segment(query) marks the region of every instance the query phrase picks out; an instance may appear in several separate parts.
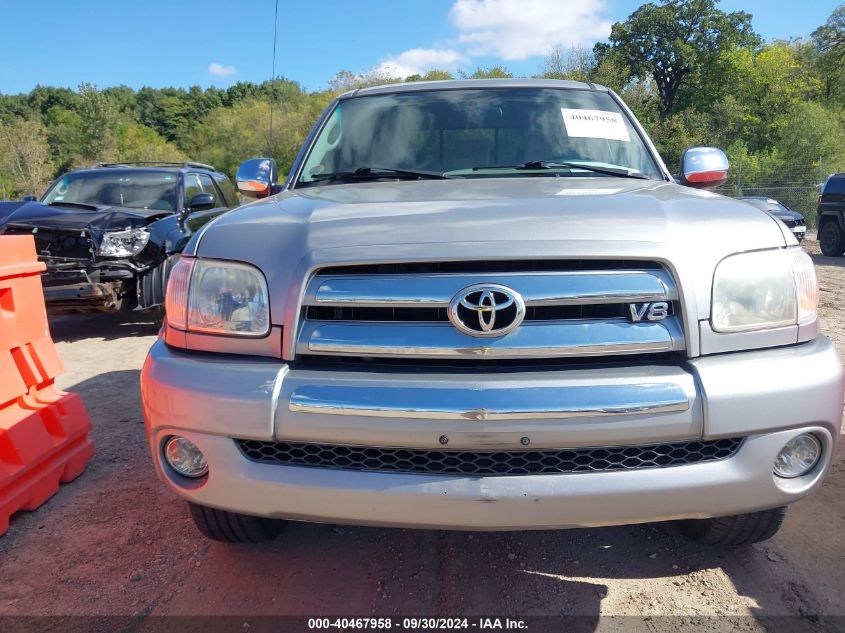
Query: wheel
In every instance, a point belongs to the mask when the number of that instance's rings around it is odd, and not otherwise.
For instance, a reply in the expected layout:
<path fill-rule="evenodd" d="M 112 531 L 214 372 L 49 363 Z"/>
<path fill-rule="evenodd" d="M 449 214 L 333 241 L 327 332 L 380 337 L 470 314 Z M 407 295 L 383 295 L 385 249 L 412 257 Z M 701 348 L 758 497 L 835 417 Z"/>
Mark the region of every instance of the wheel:
<path fill-rule="evenodd" d="M 825 223 L 820 230 L 818 236 L 821 251 L 825 256 L 834 257 L 841 257 L 845 251 L 845 235 L 838 225 L 836 219 Z"/>
<path fill-rule="evenodd" d="M 128 312 L 133 310 L 137 304 L 136 289 L 134 280 L 127 280 L 122 283 L 115 295 L 114 310 L 118 312 Z"/>
<path fill-rule="evenodd" d="M 768 540 L 776 534 L 780 527 L 786 514 L 787 507 L 781 507 L 773 509 L 738 515 L 698 520 L 685 520 L 676 522 L 681 533 L 692 540 L 706 545 L 727 546 L 740 546 Z"/>
<path fill-rule="evenodd" d="M 171 270 L 181 256 L 178 252 L 166 258 L 156 267 L 144 273 L 137 280 L 137 302 L 139 309 L 147 312 L 159 326 L 164 318 L 166 291 L 167 284 Z"/>
<path fill-rule="evenodd" d="M 205 537 L 214 540 L 231 543 L 258 543 L 271 540 L 277 536 L 284 524 L 283 521 L 269 519 L 230 512 L 194 504 L 188 503 L 191 516 L 197 528 Z"/>

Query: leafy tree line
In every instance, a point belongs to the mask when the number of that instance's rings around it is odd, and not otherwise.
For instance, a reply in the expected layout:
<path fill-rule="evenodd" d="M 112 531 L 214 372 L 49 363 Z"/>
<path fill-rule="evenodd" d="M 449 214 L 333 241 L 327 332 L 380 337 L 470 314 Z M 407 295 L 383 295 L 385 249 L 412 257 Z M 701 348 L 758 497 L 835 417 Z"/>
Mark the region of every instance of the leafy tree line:
<path fill-rule="evenodd" d="M 743 11 L 727 13 L 718 8 L 718 0 L 660 0 L 644 4 L 626 19 L 613 25 L 609 38 L 592 49 L 555 47 L 546 57 L 537 77 L 581 80 L 605 84 L 620 94 L 643 122 L 671 169 L 676 169 L 683 148 L 700 143 L 725 147 L 734 165 L 741 165 L 745 181 L 775 179 L 817 183 L 825 173 L 845 169 L 845 4 L 839 6 L 808 38 L 764 43 L 753 29 L 751 15 Z M 41 192 L 50 179 L 70 168 L 101 162 L 140 160 L 206 161 L 231 174 L 245 157 L 272 154 L 286 171 L 315 119 L 333 96 L 349 89 L 399 80 L 374 70 L 361 75 L 340 70 L 324 91 L 307 92 L 298 83 L 282 78 L 261 83 L 240 82 L 228 88 L 132 88 L 121 86 L 100 89 L 85 83 L 75 90 L 37 85 L 29 94 L 0 95 L 0 198 Z M 499 66 L 457 75 L 472 78 L 512 77 L 509 69 Z M 450 72 L 435 70 L 403 79 L 409 81 L 454 78 Z"/>

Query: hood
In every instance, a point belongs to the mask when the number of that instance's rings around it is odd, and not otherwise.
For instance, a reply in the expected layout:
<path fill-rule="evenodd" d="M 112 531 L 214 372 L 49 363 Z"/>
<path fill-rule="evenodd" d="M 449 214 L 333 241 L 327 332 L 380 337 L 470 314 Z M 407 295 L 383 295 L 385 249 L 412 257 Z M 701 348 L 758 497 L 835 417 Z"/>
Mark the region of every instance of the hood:
<path fill-rule="evenodd" d="M 9 225 L 25 227 L 66 230 L 86 230 L 93 236 L 98 237 L 105 231 L 139 227 L 148 224 L 151 218 L 169 215 L 173 213 L 155 209 L 135 209 L 119 207 L 99 206 L 95 209 L 87 209 L 80 207 L 54 205 L 50 206 L 32 201 L 28 202 L 0 202 L 0 233 Z"/>
<path fill-rule="evenodd" d="M 320 266 L 374 262 L 476 259 L 585 258 L 647 259 L 661 261 L 679 277 L 688 277 L 703 294 L 702 304 L 709 312 L 709 286 L 716 263 L 727 255 L 742 251 L 785 246 L 785 238 L 776 220 L 750 205 L 706 191 L 697 190 L 662 181 L 587 177 L 583 178 L 523 177 L 484 179 L 378 182 L 297 189 L 245 206 L 220 217 L 189 245 L 187 252 L 200 256 L 245 261 L 262 268 L 271 286 L 271 306 L 274 322 L 291 300 L 298 301 L 300 287 L 311 270 Z"/>

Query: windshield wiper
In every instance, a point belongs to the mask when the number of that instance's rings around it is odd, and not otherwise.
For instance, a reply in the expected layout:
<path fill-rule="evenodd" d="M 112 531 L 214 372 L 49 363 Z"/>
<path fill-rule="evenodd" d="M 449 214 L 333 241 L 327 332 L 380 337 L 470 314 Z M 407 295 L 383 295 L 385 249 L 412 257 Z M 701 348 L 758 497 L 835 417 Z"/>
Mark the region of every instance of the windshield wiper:
<path fill-rule="evenodd" d="M 498 165 L 482 167 L 473 167 L 471 171 L 480 171 L 500 169 L 507 170 L 507 169 L 520 171 L 551 170 L 562 168 L 571 169 L 580 169 L 611 176 L 620 177 L 642 179 L 649 179 L 649 177 L 636 170 L 623 167 L 601 166 L 597 166 L 575 162 L 562 162 L 543 160 L 536 160 L 527 162 L 517 165 Z"/>
<path fill-rule="evenodd" d="M 72 202 L 57 201 L 49 202 L 47 206 L 60 206 L 78 208 L 89 210 L 99 210 L 99 207 L 95 205 L 82 203 Z"/>
<path fill-rule="evenodd" d="M 621 167 L 597 166 L 575 162 L 561 162 L 542 160 L 524 162 L 515 169 L 531 170 L 544 169 L 568 168 L 573 169 L 580 169 L 613 176 L 643 179 L 648 179 L 648 177 L 640 172 L 629 168 Z"/>
<path fill-rule="evenodd" d="M 362 167 L 351 171 L 335 172 L 311 175 L 312 181 L 351 179 L 349 180 L 362 179 L 396 178 L 405 179 L 445 179 L 454 178 L 454 176 L 446 175 L 440 172 L 371 167 Z"/>

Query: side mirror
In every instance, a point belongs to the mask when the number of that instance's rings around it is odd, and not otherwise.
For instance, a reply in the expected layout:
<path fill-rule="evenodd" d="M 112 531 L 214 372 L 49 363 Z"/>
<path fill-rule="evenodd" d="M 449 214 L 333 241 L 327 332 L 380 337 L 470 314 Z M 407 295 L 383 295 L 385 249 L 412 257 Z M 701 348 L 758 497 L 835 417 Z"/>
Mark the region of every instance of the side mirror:
<path fill-rule="evenodd" d="M 699 147 L 686 148 L 681 159 L 681 172 L 680 176 L 681 184 L 691 187 L 705 189 L 719 186 L 727 180 L 729 165 L 728 158 L 722 150 L 714 147 Z"/>
<path fill-rule="evenodd" d="M 236 176 L 236 185 L 240 193 L 249 198 L 262 198 L 277 192 L 273 189 L 277 188 L 278 170 L 275 160 L 271 158 L 250 158 L 242 163 L 238 169 Z"/>
<path fill-rule="evenodd" d="M 33 202 L 37 200 L 36 196 L 32 195 L 27 195 L 22 198 L 23 203 L 24 202 Z"/>
<path fill-rule="evenodd" d="M 191 200 L 188 207 L 188 212 L 194 212 L 212 209 L 217 205 L 212 194 L 208 193 L 198 193 Z"/>

